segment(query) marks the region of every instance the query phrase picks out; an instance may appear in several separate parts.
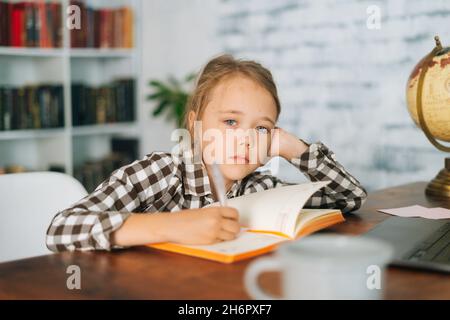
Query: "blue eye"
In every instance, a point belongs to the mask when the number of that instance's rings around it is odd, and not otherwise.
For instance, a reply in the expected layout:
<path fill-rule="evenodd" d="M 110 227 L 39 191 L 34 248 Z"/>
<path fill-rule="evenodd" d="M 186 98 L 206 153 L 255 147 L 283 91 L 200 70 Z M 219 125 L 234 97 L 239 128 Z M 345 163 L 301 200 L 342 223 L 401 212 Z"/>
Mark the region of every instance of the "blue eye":
<path fill-rule="evenodd" d="M 225 124 L 231 126 L 237 125 L 236 124 L 237 122 L 235 120 L 231 119 L 228 119 L 224 121 Z"/>
<path fill-rule="evenodd" d="M 261 133 L 265 134 L 269 133 L 269 129 L 265 127 L 261 126 L 259 126 L 256 128 L 259 133 Z"/>

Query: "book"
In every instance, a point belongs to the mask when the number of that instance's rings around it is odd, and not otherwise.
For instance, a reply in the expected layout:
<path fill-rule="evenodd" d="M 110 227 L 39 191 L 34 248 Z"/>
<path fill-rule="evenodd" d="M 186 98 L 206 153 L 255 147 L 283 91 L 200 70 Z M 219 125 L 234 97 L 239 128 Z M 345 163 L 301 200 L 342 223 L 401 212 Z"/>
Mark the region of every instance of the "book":
<path fill-rule="evenodd" d="M 131 78 L 127 79 L 120 78 L 99 86 L 91 87 L 83 83 L 71 83 L 72 97 L 72 125 L 77 126 L 108 123 L 127 122 L 135 121 L 135 79 Z"/>
<path fill-rule="evenodd" d="M 74 169 L 74 177 L 82 183 L 86 190 L 90 193 L 94 191 L 102 182 L 110 176 L 113 171 L 131 162 L 129 157 L 125 153 L 117 151 L 113 149 L 111 153 L 101 159 L 89 160 L 83 163 L 76 165 Z M 137 142 L 137 139 L 128 139 L 132 143 Z"/>
<path fill-rule="evenodd" d="M 62 47 L 63 23 L 62 5 L 61 1 L 48 1 L 44 0 L 36 1 L 8 1 L 0 0 L 0 46 L 58 48 Z M 71 0 L 70 4 L 80 7 L 81 23 L 80 29 L 74 28 L 70 30 L 70 47 L 75 48 L 133 48 L 134 24 L 133 8 L 127 6 L 110 8 L 94 8 L 84 0 Z"/>
<path fill-rule="evenodd" d="M 42 84 L 40 85 L 27 85 L 22 87 L 4 86 L 0 86 L 0 131 L 23 129 L 58 128 L 64 127 L 64 113 L 63 86 L 58 84 Z"/>
<path fill-rule="evenodd" d="M 111 137 L 110 146 L 112 152 L 116 154 L 120 154 L 124 158 L 126 163 L 130 163 L 139 157 L 139 140 L 133 137 Z"/>
<path fill-rule="evenodd" d="M 110 8 L 108 7 L 94 8 L 84 1 L 76 0 L 71 0 L 70 4 L 79 6 L 80 10 L 82 25 L 80 29 L 73 29 L 70 31 L 71 39 L 71 47 L 82 48 L 133 48 L 133 31 L 134 20 L 132 8 L 127 6 Z"/>
<path fill-rule="evenodd" d="M 8 2 L 0 1 L 0 46 L 8 46 L 10 43 L 10 24 L 11 16 L 12 4 Z"/>
<path fill-rule="evenodd" d="M 11 14 L 10 44 L 11 46 L 20 47 L 25 45 L 24 17 L 25 6 L 25 2 L 19 2 L 12 5 Z"/>
<path fill-rule="evenodd" d="M 273 251 L 280 245 L 288 241 L 295 241 L 316 231 L 344 221 L 343 213 L 338 209 L 309 209 L 304 207 L 308 199 L 316 192 L 327 185 L 331 181 L 318 181 L 285 186 L 257 192 L 227 200 L 227 206 L 236 208 L 239 213 L 239 221 L 241 229 L 235 240 L 223 241 L 208 245 L 189 245 L 170 242 L 154 243 L 145 245 L 153 248 L 192 256 L 225 263 L 231 263 Z M 210 205 L 220 205 L 216 202 Z"/>
<path fill-rule="evenodd" d="M 23 41 L 24 41 L 25 46 L 29 47 L 33 47 L 36 46 L 36 24 L 35 3 L 29 2 L 24 2 L 24 28 L 25 36 Z"/>
<path fill-rule="evenodd" d="M 29 47 L 33 47 L 50 48 L 62 46 L 62 20 L 61 3 L 57 1 L 49 2 L 42 0 L 40 1 L 0 1 L 0 46 Z"/>

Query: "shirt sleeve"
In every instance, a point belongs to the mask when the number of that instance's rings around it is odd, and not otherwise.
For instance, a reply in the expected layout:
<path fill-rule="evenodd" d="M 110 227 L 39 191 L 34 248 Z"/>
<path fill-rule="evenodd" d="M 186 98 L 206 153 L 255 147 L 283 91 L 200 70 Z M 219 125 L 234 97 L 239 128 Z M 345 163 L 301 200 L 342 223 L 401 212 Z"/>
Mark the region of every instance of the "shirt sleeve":
<path fill-rule="evenodd" d="M 359 209 L 365 201 L 367 197 L 367 191 L 356 178 L 352 175 L 338 162 L 334 153 L 320 141 L 309 145 L 308 149 L 297 158 L 291 159 L 291 163 L 299 169 L 306 177 L 312 181 L 331 181 L 328 185 L 315 192 L 308 200 L 304 207 L 315 208 L 335 208 L 340 209 L 344 214 Z"/>
<path fill-rule="evenodd" d="M 367 198 L 367 192 L 360 182 L 347 171 L 336 159 L 336 155 L 320 141 L 315 143 L 309 144 L 305 142 L 309 148 L 297 158 L 291 159 L 290 163 L 300 170 L 310 181 L 331 181 L 328 185 L 315 192 L 307 201 L 304 208 L 334 208 L 339 209 L 344 213 L 358 210 Z M 281 180 L 270 174 L 270 170 L 266 172 L 255 172 L 247 177 L 245 187 L 241 194 L 246 194 L 272 188 L 280 187 L 292 184 Z"/>
<path fill-rule="evenodd" d="M 57 213 L 51 222 L 47 230 L 46 243 L 49 250 L 56 252 L 68 250 L 110 250 L 121 246 L 112 246 L 110 242 L 110 235 L 122 225 L 132 212 L 139 209 L 143 203 L 151 202 L 164 192 L 165 184 L 164 174 L 170 171 L 167 159 L 156 152 L 141 160 L 137 160 L 131 164 L 122 167 L 114 171 L 109 178 L 97 187 L 95 191 L 80 200 L 68 208 Z"/>

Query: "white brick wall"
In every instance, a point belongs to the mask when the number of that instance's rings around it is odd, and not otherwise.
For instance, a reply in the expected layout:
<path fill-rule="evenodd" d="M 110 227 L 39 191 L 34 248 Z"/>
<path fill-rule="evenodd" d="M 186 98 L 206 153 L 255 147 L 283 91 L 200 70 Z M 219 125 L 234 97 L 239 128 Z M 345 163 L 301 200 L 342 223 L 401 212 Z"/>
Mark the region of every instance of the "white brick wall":
<path fill-rule="evenodd" d="M 420 130 L 415 127 L 409 116 L 405 103 L 405 85 L 409 74 L 416 62 L 433 48 L 435 34 L 439 34 L 444 45 L 450 45 L 450 1 L 402 0 L 389 1 L 257 0 L 252 1 L 224 0 L 220 2 L 219 26 L 217 32 L 223 50 L 242 57 L 258 60 L 271 69 L 278 84 L 282 105 L 281 125 L 310 141 L 321 140 L 335 152 L 339 160 L 365 185 L 371 190 L 418 180 L 430 180 L 442 167 L 445 154 L 434 149 Z M 366 8 L 371 5 L 378 5 L 381 11 L 381 30 L 369 30 L 366 25 L 367 17 Z M 279 176 L 287 178 L 291 176 L 291 170 L 285 162 Z"/>

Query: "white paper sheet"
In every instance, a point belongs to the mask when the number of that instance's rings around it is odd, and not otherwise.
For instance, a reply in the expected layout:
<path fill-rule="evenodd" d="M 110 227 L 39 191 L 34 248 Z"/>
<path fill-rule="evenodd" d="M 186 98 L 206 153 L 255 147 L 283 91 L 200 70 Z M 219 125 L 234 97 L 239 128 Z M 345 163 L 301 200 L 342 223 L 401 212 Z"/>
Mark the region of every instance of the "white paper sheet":
<path fill-rule="evenodd" d="M 421 217 L 429 219 L 450 219 L 450 210 L 443 208 L 439 207 L 433 208 L 429 208 L 418 205 L 414 205 L 412 206 L 395 208 L 387 209 L 378 209 L 378 211 L 385 213 L 402 217 Z"/>

